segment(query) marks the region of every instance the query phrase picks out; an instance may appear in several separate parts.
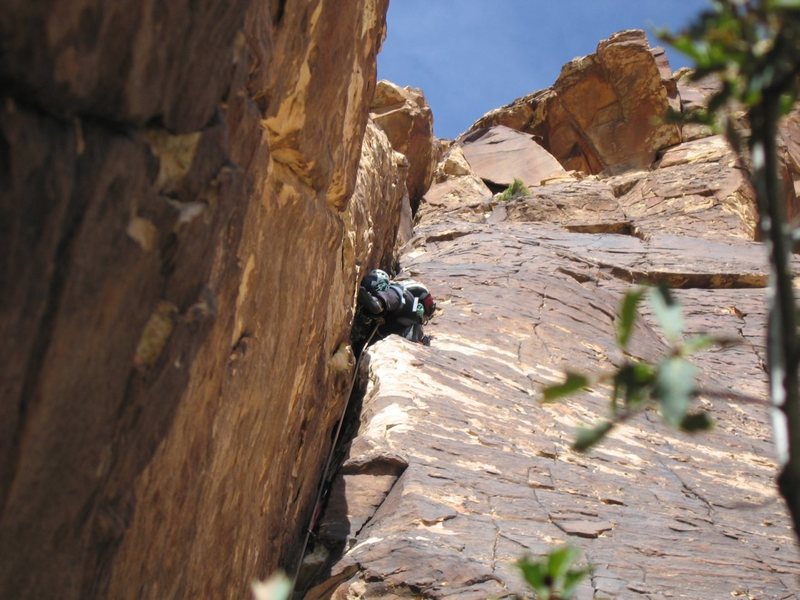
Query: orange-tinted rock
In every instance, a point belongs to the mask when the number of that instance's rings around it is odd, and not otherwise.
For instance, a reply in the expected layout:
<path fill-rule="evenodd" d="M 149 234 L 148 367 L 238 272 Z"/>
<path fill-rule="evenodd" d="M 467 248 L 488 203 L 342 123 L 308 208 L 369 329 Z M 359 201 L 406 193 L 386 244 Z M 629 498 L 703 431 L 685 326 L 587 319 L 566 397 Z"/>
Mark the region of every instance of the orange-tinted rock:
<path fill-rule="evenodd" d="M 595 54 L 576 59 L 564 66 L 558 79 L 551 88 L 519 99 L 510 105 L 488 113 L 473 126 L 471 131 L 494 125 L 503 125 L 536 135 L 544 147 L 568 170 L 576 170 L 588 173 L 613 172 L 649 167 L 660 150 L 681 142 L 677 126 L 661 122 L 674 98 L 674 88 L 663 79 L 664 62 L 661 57 L 658 63 L 642 31 L 633 30 L 618 33 L 599 43 Z"/>
<path fill-rule="evenodd" d="M 385 0 L 360 0 L 347 7 L 325 0 L 280 3 L 230 2 L 90 4 L 79 1 L 10 4 L 0 18 L 4 94 L 18 94 L 22 101 L 3 97 L 0 112 L 0 219 L 3 223 L 0 328 L 0 501 L 0 596 L 7 598 L 99 598 L 246 597 L 250 580 L 296 564 L 336 422 L 342 414 L 353 368 L 349 331 L 357 282 L 364 269 L 391 262 L 404 175 L 404 162 L 377 129 L 364 135 L 375 84 L 375 57 L 384 32 Z"/>
<path fill-rule="evenodd" d="M 692 81 L 692 70 L 683 68 L 676 73 L 676 80 L 679 93 L 682 111 L 689 112 L 706 107 L 712 95 L 720 89 L 719 79 L 714 76 L 708 76 L 696 81 Z M 712 135 L 714 133 L 709 126 L 695 123 L 688 123 L 681 126 L 682 140 L 687 141 Z"/>
<path fill-rule="evenodd" d="M 481 178 L 475 174 L 465 156 L 462 147 L 458 145 L 453 145 L 446 152 L 436 168 L 435 182 L 426 193 L 418 212 L 418 217 L 423 219 L 425 214 L 430 212 L 437 213 L 451 211 L 462 213 L 466 211 L 471 212 L 476 220 L 482 220 L 493 194 Z"/>
<path fill-rule="evenodd" d="M 502 201 L 477 186 L 478 161 L 467 162 L 456 147 L 439 165 L 436 180 L 419 209 L 416 236 L 400 260 L 406 271 L 429 285 L 441 308 L 426 329 L 433 339 L 428 348 L 392 336 L 369 348 L 369 377 L 359 427 L 345 463 L 369 463 L 377 455 L 404 459 L 405 469 L 394 478 L 379 470 L 356 481 L 346 468 L 339 477 L 333 512 L 323 517 L 324 530 L 338 532 L 322 542 L 342 551 L 307 598 L 402 598 L 407 590 L 428 598 L 526 597 L 531 594 L 513 563 L 526 553 L 538 558 L 562 542 L 580 546 L 594 573 L 579 587 L 577 598 L 644 596 L 707 598 L 749 596 L 779 599 L 791 594 L 800 571 L 791 522 L 776 489 L 764 360 L 769 270 L 764 244 L 754 242 L 756 219 L 753 191 L 725 139 L 708 136 L 660 150 L 651 168 L 549 181 L 529 189 L 531 195 Z M 624 359 L 616 341 L 618 301 L 633 285 L 665 284 L 682 303 L 686 335 L 713 332 L 740 341 L 734 347 L 703 352 L 691 357 L 699 369 L 694 407 L 708 409 L 716 422 L 713 431 L 691 436 L 663 425 L 654 410 L 617 423 L 607 439 L 586 456 L 570 449 L 577 427 L 593 425 L 610 414 L 607 386 L 601 382 L 562 403 L 540 403 L 542 387 L 562 380 L 564 368 L 602 377 Z M 649 305 L 642 303 L 628 358 L 656 361 L 669 351 Z M 784 122 L 784 173 L 793 173 L 794 123 Z M 514 152 L 494 152 L 491 167 L 519 170 L 521 163 Z M 533 115 L 518 104 L 508 118 L 518 123 Z M 753 551 L 769 557 L 770 569 L 751 559 Z M 462 151 L 469 160 L 469 136 L 464 136 Z"/>
<path fill-rule="evenodd" d="M 372 119 L 387 135 L 394 149 L 406 156 L 410 164 L 407 182 L 409 197 L 415 210 L 433 180 L 434 171 L 438 158 L 438 145 L 433 135 L 433 116 L 421 90 L 408 87 L 400 87 L 388 81 L 379 81 L 370 109 Z"/>
<path fill-rule="evenodd" d="M 650 50 L 654 58 L 660 74 L 662 84 L 667 93 L 669 104 L 671 109 L 678 112 L 681 110 L 681 101 L 677 83 L 668 60 L 664 47 L 657 47 Z"/>
<path fill-rule="evenodd" d="M 684 143 L 665 152 L 656 170 L 639 174 L 629 191 L 622 193 L 619 202 L 621 207 L 636 224 L 642 234 L 671 233 L 691 234 L 700 231 L 708 238 L 754 240 L 757 236 L 757 213 L 754 190 L 741 170 L 737 168 L 737 159 L 722 136 L 712 136 Z"/>

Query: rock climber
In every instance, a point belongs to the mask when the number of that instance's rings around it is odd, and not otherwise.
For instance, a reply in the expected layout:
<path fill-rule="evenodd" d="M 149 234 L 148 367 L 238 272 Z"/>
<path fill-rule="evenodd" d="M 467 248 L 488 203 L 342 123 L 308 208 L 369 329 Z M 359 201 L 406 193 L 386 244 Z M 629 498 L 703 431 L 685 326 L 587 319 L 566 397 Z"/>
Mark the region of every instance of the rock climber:
<path fill-rule="evenodd" d="M 433 316 L 436 306 L 434 299 L 426 286 L 413 280 L 399 281 L 392 281 L 386 271 L 375 269 L 367 274 L 362 281 L 358 293 L 358 304 L 353 338 L 356 345 L 360 350 L 373 328 L 377 327 L 377 338 L 381 339 L 391 334 L 397 334 L 413 342 L 430 345 L 430 336 L 424 334 L 423 325 Z"/>

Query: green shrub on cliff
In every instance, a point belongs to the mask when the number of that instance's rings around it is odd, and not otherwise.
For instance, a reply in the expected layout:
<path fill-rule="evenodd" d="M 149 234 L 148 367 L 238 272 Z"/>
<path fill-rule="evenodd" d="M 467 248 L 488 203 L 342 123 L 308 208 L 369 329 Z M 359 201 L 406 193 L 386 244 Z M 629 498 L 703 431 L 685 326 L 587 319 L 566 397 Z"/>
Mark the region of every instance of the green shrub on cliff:
<path fill-rule="evenodd" d="M 503 202 L 518 198 L 523 198 L 529 196 L 530 193 L 524 181 L 518 178 L 514 178 L 512 183 L 497 197 L 497 201 Z"/>

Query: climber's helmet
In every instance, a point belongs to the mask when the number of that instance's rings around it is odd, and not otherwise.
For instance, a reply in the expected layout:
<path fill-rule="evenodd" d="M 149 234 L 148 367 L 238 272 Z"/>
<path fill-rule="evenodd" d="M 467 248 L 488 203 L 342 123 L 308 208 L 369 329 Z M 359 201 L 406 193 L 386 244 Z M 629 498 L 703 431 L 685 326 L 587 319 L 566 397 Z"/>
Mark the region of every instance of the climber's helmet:
<path fill-rule="evenodd" d="M 389 288 L 390 280 L 389 276 L 385 271 L 378 269 L 372 269 L 364 279 L 363 284 L 369 291 L 374 292 L 385 291 Z"/>

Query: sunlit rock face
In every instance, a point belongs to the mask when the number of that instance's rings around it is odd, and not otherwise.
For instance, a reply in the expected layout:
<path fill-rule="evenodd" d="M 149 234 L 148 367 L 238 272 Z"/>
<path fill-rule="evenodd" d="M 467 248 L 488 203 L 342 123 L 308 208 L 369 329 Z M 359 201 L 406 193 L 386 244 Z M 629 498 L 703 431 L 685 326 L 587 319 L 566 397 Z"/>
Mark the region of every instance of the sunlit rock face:
<path fill-rule="evenodd" d="M 438 147 L 433 132 L 433 115 L 421 90 L 408 87 L 400 87 L 388 81 L 379 81 L 370 108 L 371 118 L 386 134 L 393 148 L 407 157 L 409 164 L 407 184 L 411 205 L 415 210 L 421 199 L 432 183 L 438 158 Z"/>
<path fill-rule="evenodd" d="M 575 59 L 563 67 L 559 77 L 552 87 L 519 99 L 508 105 L 490 112 L 473 125 L 473 129 L 502 125 L 536 135 L 544 147 L 568 170 L 575 170 L 590 174 L 605 172 L 614 173 L 630 169 L 650 167 L 659 150 L 680 143 L 680 132 L 676 126 L 662 121 L 671 105 L 677 106 L 675 84 L 665 73 L 663 54 L 650 48 L 643 31 L 631 30 L 618 33 L 599 43 L 595 54 Z"/>
<path fill-rule="evenodd" d="M 487 162 L 470 160 L 469 135 L 460 138 L 437 167 L 436 180 L 420 205 L 415 235 L 400 258 L 403 273 L 429 284 L 440 308 L 426 330 L 434 337 L 429 348 L 391 337 L 370 347 L 363 368 L 366 382 L 361 417 L 317 534 L 317 546 L 340 552 L 306 598 L 495 598 L 531 596 L 513 563 L 526 554 L 537 556 L 564 542 L 579 546 L 595 572 L 578 589 L 578 599 L 644 597 L 729 598 L 743 596 L 780 599 L 795 592 L 800 563 L 788 516 L 777 493 L 768 407 L 764 341 L 768 272 L 764 246 L 754 241 L 757 221 L 752 190 L 724 139 L 696 129 L 681 145 L 672 130 L 656 144 L 632 143 L 611 152 L 589 120 L 583 137 L 591 151 L 571 166 L 577 171 L 528 186 L 527 194 L 503 201 L 484 186 L 498 182 L 485 168 L 518 170 L 532 165 L 498 149 Z M 558 404 L 540 403 L 542 387 L 562 380 L 564 368 L 586 373 L 608 373 L 625 359 L 614 340 L 620 296 L 633 285 L 663 282 L 682 303 L 686 335 L 710 331 L 739 341 L 734 347 L 701 353 L 692 359 L 699 368 L 697 407 L 709 410 L 716 421 L 713 431 L 692 436 L 666 427 L 655 408 L 617 425 L 603 443 L 586 456 L 570 450 L 577 426 L 590 426 L 608 414 L 608 385 L 598 385 Z M 479 136 L 496 122 L 525 133 L 567 166 L 547 137 L 546 117 L 531 122 L 530 97 L 483 117 L 470 131 Z M 614 52 L 631 52 L 631 69 L 641 68 L 644 84 L 628 70 L 629 107 L 664 79 L 635 36 L 625 34 L 600 45 L 621 44 Z M 669 346 L 646 305 L 634 332 L 630 357 L 653 361 L 664 355 Z M 793 120 L 783 128 L 787 173 L 793 173 Z M 602 96 L 614 75 L 585 84 L 585 97 Z M 549 93 L 553 107 L 566 75 Z M 580 71 L 581 61 L 565 68 L 570 77 Z M 617 109 L 609 91 L 609 115 Z M 681 102 L 672 91 L 663 101 Z"/>
<path fill-rule="evenodd" d="M 0 74 L 5 84 L 0 105 L 0 247 L 2 251 L 0 457 L 0 596 L 7 598 L 115 598 L 246 597 L 250 580 L 296 564 L 335 424 L 341 414 L 354 365 L 348 339 L 357 282 L 365 268 L 391 263 L 408 165 L 379 130 L 366 124 L 375 88 L 375 58 L 384 34 L 386 0 L 272 2 L 74 2 L 10 2 L 0 18 Z"/>
<path fill-rule="evenodd" d="M 466 137 L 461 148 L 472 170 L 482 179 L 491 185 L 503 187 L 511 185 L 516 178 L 528 185 L 538 185 L 547 180 L 565 175 L 566 171 L 556 159 L 533 139 L 530 135 L 499 125 L 486 129 L 481 129 Z"/>

